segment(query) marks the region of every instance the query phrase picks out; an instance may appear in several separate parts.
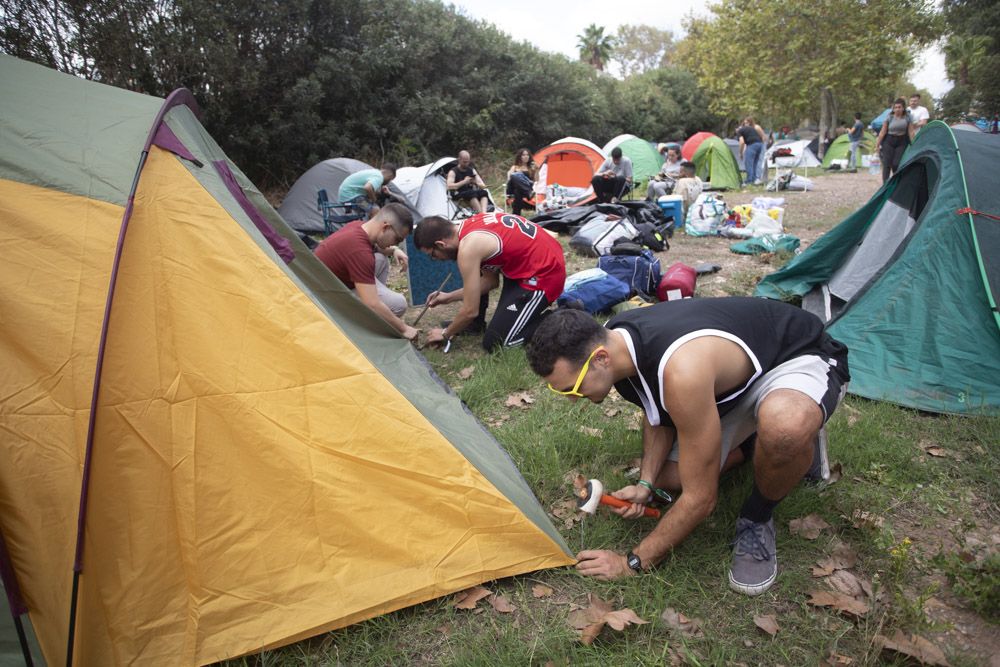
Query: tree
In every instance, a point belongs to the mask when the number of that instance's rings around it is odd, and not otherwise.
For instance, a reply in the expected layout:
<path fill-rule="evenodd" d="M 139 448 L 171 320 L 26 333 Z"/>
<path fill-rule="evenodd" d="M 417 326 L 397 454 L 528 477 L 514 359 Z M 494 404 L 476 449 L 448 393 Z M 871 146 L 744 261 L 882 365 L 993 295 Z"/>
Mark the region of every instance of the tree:
<path fill-rule="evenodd" d="M 750 112 L 774 122 L 817 116 L 820 90 L 828 86 L 843 108 L 864 108 L 883 98 L 887 90 L 911 67 L 915 47 L 933 40 L 937 35 L 932 6 L 925 0 L 722 0 L 710 6 L 712 17 L 686 19 L 687 37 L 678 47 L 678 61 L 693 70 L 712 100 L 712 110 L 731 117 Z"/>
<path fill-rule="evenodd" d="M 651 140 L 683 140 L 696 132 L 704 130 L 715 131 L 720 125 L 720 119 L 708 110 L 708 97 L 699 87 L 693 74 L 679 67 L 667 67 L 654 69 L 628 78 L 620 84 L 620 93 L 615 99 L 618 106 L 615 115 L 621 123 L 613 134 L 627 132 Z"/>
<path fill-rule="evenodd" d="M 948 106 L 957 110 L 956 105 L 962 102 L 968 103 L 961 113 L 972 111 L 988 116 L 1000 111 L 1000 4 L 992 0 L 945 0 L 942 4 L 947 37 L 944 49 L 949 75 L 962 90 L 951 96 Z"/>
<path fill-rule="evenodd" d="M 618 30 L 615 39 L 615 48 L 610 58 L 620 69 L 623 77 L 642 74 L 651 70 L 668 66 L 674 49 L 673 32 L 646 25 L 621 25 Z"/>
<path fill-rule="evenodd" d="M 978 65 L 987 54 L 992 42 L 991 37 L 980 35 L 953 35 L 948 38 L 944 48 L 946 59 L 946 65 L 949 77 L 957 84 L 964 86 L 970 86 L 970 69 Z"/>
<path fill-rule="evenodd" d="M 584 33 L 577 36 L 580 60 L 589 64 L 599 71 L 604 71 L 604 68 L 616 46 L 614 37 L 610 35 L 605 35 L 603 27 L 592 24 L 585 28 Z"/>

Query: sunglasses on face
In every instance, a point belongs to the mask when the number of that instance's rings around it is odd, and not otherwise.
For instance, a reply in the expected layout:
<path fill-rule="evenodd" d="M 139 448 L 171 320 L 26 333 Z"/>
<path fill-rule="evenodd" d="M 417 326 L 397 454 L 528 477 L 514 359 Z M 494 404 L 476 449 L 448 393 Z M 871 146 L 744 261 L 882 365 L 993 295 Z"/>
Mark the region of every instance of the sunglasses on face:
<path fill-rule="evenodd" d="M 572 389 L 568 390 L 558 390 L 549 383 L 547 385 L 548 389 L 557 394 L 568 396 L 585 397 L 578 391 L 589 369 L 589 364 L 597 352 L 606 348 L 601 345 L 594 349 L 590 354 L 583 366 Z"/>

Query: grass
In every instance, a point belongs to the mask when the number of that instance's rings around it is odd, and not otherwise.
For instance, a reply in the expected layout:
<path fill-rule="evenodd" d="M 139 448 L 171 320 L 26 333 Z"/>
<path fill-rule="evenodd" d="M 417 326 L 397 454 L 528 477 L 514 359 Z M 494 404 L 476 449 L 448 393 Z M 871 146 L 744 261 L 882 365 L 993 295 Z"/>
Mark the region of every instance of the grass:
<path fill-rule="evenodd" d="M 818 664 L 834 653 L 851 657 L 857 666 L 885 661 L 874 641 L 877 634 L 891 636 L 896 629 L 923 635 L 942 647 L 953 665 L 980 664 L 996 644 L 1000 571 L 996 551 L 976 546 L 970 537 L 993 535 L 1000 510 L 1000 482 L 993 454 L 1000 439 L 1000 418 L 931 415 L 850 396 L 829 422 L 832 459 L 842 465 L 842 479 L 827 487 L 800 485 L 777 508 L 779 577 L 775 587 L 752 599 L 729 591 L 726 579 L 734 521 L 752 482 L 749 468 L 737 469 L 721 480 L 718 509 L 652 573 L 609 583 L 582 578 L 571 569 L 549 570 L 485 584 L 508 598 L 517 610 L 501 615 L 481 601 L 482 613 L 456 610 L 446 597 L 370 620 L 287 647 L 231 661 L 229 665 L 511 665 Z M 569 472 L 601 478 L 610 489 L 626 484 L 630 463 L 642 453 L 637 408 L 612 396 L 602 406 L 570 402 L 547 391 L 529 369 L 520 348 L 486 356 L 472 337 L 458 339 L 448 356 L 432 349 L 425 352 L 433 367 L 506 448 L 545 509 L 570 498 Z M 872 581 L 878 599 L 865 617 L 854 619 L 806 604 L 808 592 L 828 589 L 811 574 L 811 567 L 830 552 L 838 540 L 849 544 L 860 556 L 853 572 Z M 649 520 L 628 522 L 600 512 L 581 527 L 554 521 L 570 548 L 607 548 L 623 551 L 637 544 L 651 527 Z M 590 646 L 582 645 L 567 620 L 573 605 L 586 606 L 588 594 L 598 595 L 618 608 L 629 607 L 649 623 L 615 632 L 608 629 Z M 778 257 L 765 261 L 754 259 L 727 275 L 724 292 L 748 294 L 759 279 L 788 258 Z M 789 533 L 788 520 L 817 512 L 832 526 L 813 541 Z M 668 606 L 702 622 L 704 637 L 685 637 L 659 619 Z M 755 627 L 753 617 L 774 614 L 781 629 L 773 639 Z M 952 639 L 954 617 L 976 632 L 970 648 Z M 526 409 L 505 407 L 507 395 L 527 390 L 536 401 Z M 553 588 L 555 595 L 536 600 L 530 589 L 538 582 Z M 934 616 L 926 610 L 933 598 L 954 613 Z M 858 512 L 867 512 L 882 524 L 855 522 Z M 459 373 L 470 366 L 473 375 L 461 380 Z M 940 446 L 944 457 L 927 453 Z"/>

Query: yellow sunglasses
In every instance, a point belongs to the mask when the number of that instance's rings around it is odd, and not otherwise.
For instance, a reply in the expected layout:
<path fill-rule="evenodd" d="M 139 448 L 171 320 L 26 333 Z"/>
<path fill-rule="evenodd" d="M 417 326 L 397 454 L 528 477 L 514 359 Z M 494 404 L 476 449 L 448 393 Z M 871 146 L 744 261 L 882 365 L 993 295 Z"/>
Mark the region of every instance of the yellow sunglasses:
<path fill-rule="evenodd" d="M 602 344 L 592 351 L 584 364 L 572 389 L 564 391 L 556 389 L 549 382 L 547 385 L 548 389 L 557 394 L 568 396 L 584 397 L 584 395 L 579 393 L 579 389 L 588 371 L 590 362 L 598 351 L 605 349 Z"/>

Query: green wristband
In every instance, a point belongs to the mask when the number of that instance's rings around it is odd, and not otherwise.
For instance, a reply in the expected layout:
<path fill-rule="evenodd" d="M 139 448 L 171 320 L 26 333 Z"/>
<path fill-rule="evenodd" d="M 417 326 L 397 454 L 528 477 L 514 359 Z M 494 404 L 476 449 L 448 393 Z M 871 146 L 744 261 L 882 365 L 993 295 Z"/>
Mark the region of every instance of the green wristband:
<path fill-rule="evenodd" d="M 636 484 L 642 486 L 646 488 L 653 494 L 655 494 L 655 487 L 648 481 L 640 479 Z"/>

